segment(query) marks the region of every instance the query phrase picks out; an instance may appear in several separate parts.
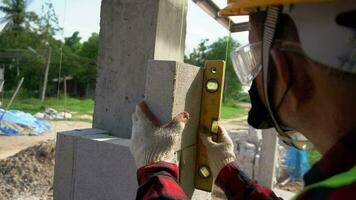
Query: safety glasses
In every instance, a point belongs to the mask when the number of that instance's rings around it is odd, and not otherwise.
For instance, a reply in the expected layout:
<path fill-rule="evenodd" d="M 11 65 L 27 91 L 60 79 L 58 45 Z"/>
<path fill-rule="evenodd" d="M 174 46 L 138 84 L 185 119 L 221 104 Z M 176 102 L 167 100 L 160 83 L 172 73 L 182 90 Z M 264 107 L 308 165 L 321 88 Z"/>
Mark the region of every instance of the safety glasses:
<path fill-rule="evenodd" d="M 233 65 L 235 72 L 241 83 L 245 86 L 250 86 L 262 68 L 261 52 L 262 44 L 261 42 L 257 42 L 242 46 L 231 52 L 231 57 Z M 279 48 L 279 50 L 284 51 L 292 52 L 299 55 L 304 56 L 305 55 L 300 46 L 300 44 L 294 42 L 288 41 L 277 40 L 274 41 L 274 46 Z"/>
<path fill-rule="evenodd" d="M 251 84 L 254 79 L 262 69 L 261 60 L 261 48 L 262 44 L 261 42 L 257 42 L 257 43 L 248 44 L 240 47 L 236 50 L 232 51 L 231 56 L 232 61 L 235 72 L 240 81 L 243 85 L 247 86 L 251 85 Z"/>

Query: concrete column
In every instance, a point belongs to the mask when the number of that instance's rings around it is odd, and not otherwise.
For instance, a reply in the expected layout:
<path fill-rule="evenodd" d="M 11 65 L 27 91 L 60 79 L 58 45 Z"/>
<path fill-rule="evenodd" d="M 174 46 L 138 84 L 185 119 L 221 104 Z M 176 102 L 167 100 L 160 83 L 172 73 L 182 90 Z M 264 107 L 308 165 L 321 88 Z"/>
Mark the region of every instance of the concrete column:
<path fill-rule="evenodd" d="M 274 184 L 275 180 L 275 172 L 277 160 L 278 152 L 278 141 L 277 132 L 273 129 L 268 129 L 266 130 L 262 130 L 262 142 L 261 155 L 259 163 L 259 167 L 257 179 L 259 183 L 260 184 L 267 187 L 272 188 Z"/>
<path fill-rule="evenodd" d="M 131 138 L 131 115 L 134 111 L 136 103 L 144 98 L 147 61 L 153 59 L 183 61 L 185 40 L 186 24 L 187 0 L 119 0 L 103 0 L 101 11 L 101 23 L 99 53 L 98 64 L 98 73 L 95 98 L 96 102 L 94 114 L 94 122 L 93 127 L 103 129 L 108 131 L 113 135 L 124 138 Z"/>

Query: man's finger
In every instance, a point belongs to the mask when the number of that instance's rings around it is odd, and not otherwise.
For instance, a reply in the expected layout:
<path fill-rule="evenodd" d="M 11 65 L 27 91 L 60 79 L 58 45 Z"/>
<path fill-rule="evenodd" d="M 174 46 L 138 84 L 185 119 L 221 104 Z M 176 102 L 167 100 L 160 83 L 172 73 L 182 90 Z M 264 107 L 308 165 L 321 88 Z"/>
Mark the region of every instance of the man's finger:
<path fill-rule="evenodd" d="M 218 137 L 219 139 L 217 140 L 227 143 L 232 143 L 232 141 L 228 133 L 225 128 L 219 125 L 218 130 Z"/>
<path fill-rule="evenodd" d="M 138 105 L 141 110 L 145 115 L 150 122 L 154 125 L 158 127 L 161 126 L 161 123 L 159 119 L 154 115 L 145 102 L 146 101 L 141 101 Z"/>
<path fill-rule="evenodd" d="M 178 114 L 174 119 L 174 121 L 178 122 L 178 123 L 180 122 L 187 123 L 190 117 L 188 112 L 182 112 Z"/>
<path fill-rule="evenodd" d="M 189 113 L 185 112 L 181 112 L 171 121 L 167 124 L 163 126 L 163 128 L 172 129 L 170 128 L 177 129 L 178 132 L 183 130 L 185 126 L 189 119 Z"/>

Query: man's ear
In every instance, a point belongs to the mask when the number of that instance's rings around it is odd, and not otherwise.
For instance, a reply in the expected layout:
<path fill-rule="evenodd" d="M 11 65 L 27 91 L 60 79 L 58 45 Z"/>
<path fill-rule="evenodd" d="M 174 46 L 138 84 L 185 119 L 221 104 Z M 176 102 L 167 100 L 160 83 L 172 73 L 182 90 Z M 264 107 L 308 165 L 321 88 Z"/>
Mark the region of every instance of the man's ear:
<path fill-rule="evenodd" d="M 272 49 L 271 51 L 271 55 L 273 59 L 275 67 L 275 73 L 276 78 L 280 79 L 279 82 L 281 81 L 283 85 L 287 86 L 290 80 L 290 74 L 287 58 L 284 52 L 281 51 L 277 49 Z"/>
<path fill-rule="evenodd" d="M 274 100 L 275 104 L 286 103 L 284 99 L 283 101 L 284 95 L 288 95 L 288 104 L 292 107 L 293 111 L 298 105 L 297 97 L 295 95 L 290 85 L 293 77 L 291 69 L 292 66 L 288 66 L 291 64 L 288 59 L 288 55 L 284 52 L 274 48 L 274 49 L 271 50 L 271 55 L 274 62 L 275 71 L 274 74 L 274 81 L 276 81 L 275 85 L 276 87 L 274 91 Z M 285 94 L 286 91 L 289 94 Z"/>

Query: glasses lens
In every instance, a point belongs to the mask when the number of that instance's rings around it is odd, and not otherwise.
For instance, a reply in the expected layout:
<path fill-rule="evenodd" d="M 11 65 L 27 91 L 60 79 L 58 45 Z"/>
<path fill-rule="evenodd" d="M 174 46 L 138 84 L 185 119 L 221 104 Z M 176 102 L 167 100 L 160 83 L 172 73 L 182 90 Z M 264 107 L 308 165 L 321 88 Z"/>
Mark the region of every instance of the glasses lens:
<path fill-rule="evenodd" d="M 231 53 L 231 57 L 234 69 L 240 81 L 243 85 L 250 85 L 251 83 L 261 70 L 261 42 L 250 44 L 241 47 L 235 50 Z"/>

